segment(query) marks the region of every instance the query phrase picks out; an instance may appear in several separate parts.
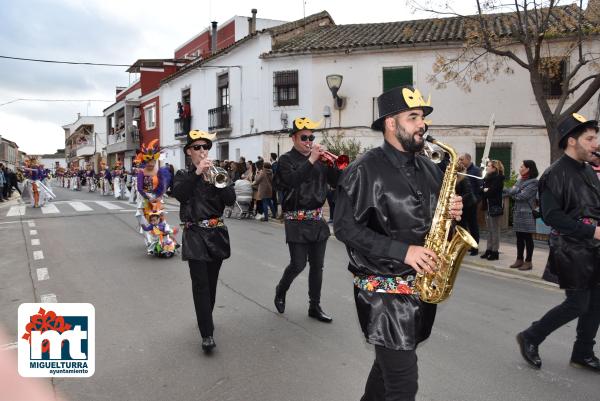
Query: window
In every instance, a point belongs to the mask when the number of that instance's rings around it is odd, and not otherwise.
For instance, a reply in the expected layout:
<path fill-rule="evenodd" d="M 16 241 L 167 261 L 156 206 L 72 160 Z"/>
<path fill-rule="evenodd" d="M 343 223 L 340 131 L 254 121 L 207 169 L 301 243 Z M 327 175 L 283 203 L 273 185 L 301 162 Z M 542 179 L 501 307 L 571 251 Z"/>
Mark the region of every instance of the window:
<path fill-rule="evenodd" d="M 511 161 L 512 149 L 510 143 L 501 143 L 499 144 L 493 143 L 490 149 L 488 158 L 491 160 L 497 160 L 501 161 L 504 167 L 504 175 L 507 179 L 510 178 L 511 172 Z M 485 146 L 485 144 L 476 144 L 476 155 L 473 162 L 478 168 L 481 160 Z"/>
<path fill-rule="evenodd" d="M 566 77 L 567 67 L 567 63 L 565 59 L 548 57 L 541 59 L 540 72 L 543 88 L 543 93 L 546 98 L 556 98 L 561 96 L 563 92 L 562 89 L 562 85 Z"/>
<path fill-rule="evenodd" d="M 396 87 L 407 85 L 412 86 L 413 84 L 413 70 L 411 66 L 407 66 L 405 67 L 399 67 L 383 68 L 383 90 L 384 92 Z"/>
<path fill-rule="evenodd" d="M 154 129 L 156 126 L 156 105 L 157 104 L 153 103 L 152 104 L 144 107 L 145 122 L 145 126 L 147 130 Z"/>
<path fill-rule="evenodd" d="M 224 106 L 228 106 L 230 104 L 229 91 L 229 79 L 227 73 L 219 76 L 217 81 L 218 93 L 218 107 Z"/>
<path fill-rule="evenodd" d="M 299 105 L 298 87 L 298 73 L 297 69 L 292 71 L 284 71 L 274 72 L 273 88 L 274 106 L 284 106 Z"/>

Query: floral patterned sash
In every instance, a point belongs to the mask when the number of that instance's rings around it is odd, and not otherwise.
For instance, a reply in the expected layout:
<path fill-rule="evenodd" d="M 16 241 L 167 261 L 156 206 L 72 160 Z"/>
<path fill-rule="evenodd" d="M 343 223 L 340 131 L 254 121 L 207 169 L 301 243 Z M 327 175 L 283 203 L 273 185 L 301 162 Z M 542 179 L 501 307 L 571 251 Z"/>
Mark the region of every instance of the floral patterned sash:
<path fill-rule="evenodd" d="M 313 210 L 299 210 L 284 212 L 284 220 L 310 221 L 318 221 L 323 219 L 321 207 Z"/>
<path fill-rule="evenodd" d="M 416 293 L 413 287 L 414 276 L 409 276 L 405 278 L 398 276 L 394 277 L 372 276 L 354 276 L 354 285 L 358 288 L 366 291 L 384 293 L 398 294 L 411 295 Z"/>

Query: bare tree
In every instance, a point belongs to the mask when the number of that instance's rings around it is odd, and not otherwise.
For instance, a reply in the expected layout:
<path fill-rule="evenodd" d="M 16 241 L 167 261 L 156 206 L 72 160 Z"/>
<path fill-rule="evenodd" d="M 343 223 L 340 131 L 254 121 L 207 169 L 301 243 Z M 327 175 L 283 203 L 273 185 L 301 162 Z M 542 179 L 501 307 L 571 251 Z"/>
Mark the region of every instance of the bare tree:
<path fill-rule="evenodd" d="M 528 71 L 530 84 L 546 126 L 551 145 L 551 155 L 552 161 L 559 157 L 557 124 L 565 117 L 580 110 L 600 90 L 600 56 L 598 42 L 600 38 L 600 0 L 589 0 L 587 8 L 583 10 L 583 0 L 579 0 L 579 4 L 561 5 L 559 0 L 516 0 L 512 1 L 492 0 L 474 0 L 477 7 L 477 14 L 466 16 L 453 12 L 450 2 L 444 2 L 409 0 L 409 4 L 417 9 L 434 13 L 438 15 L 453 16 L 461 20 L 463 45 L 454 56 L 437 55 L 430 80 L 439 89 L 452 81 L 467 92 L 474 83 L 491 81 L 500 73 L 512 74 L 515 68 L 522 68 Z M 596 41 L 596 49 L 590 44 Z"/>

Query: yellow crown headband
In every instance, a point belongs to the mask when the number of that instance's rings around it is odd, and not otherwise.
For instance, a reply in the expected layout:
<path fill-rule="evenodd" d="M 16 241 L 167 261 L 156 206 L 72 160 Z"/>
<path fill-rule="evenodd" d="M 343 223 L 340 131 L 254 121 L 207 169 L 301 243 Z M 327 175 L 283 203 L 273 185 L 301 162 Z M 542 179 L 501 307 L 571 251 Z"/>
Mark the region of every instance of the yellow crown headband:
<path fill-rule="evenodd" d="M 317 122 L 313 121 L 309 118 L 305 117 L 300 117 L 302 118 L 297 118 L 293 120 L 294 130 L 296 131 L 305 130 L 303 129 L 312 130 L 317 128 L 321 125 L 322 121 L 323 120 L 321 120 Z"/>

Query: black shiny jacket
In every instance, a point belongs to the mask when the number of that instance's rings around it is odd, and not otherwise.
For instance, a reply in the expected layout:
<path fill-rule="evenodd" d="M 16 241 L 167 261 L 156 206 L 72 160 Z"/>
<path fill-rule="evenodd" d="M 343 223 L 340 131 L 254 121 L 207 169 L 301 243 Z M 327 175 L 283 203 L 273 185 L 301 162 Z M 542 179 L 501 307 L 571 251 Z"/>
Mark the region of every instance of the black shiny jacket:
<path fill-rule="evenodd" d="M 280 188 L 284 195 L 282 203 L 282 212 L 301 210 L 312 210 L 323 207 L 330 185 L 335 188 L 340 174 L 340 170 L 318 161 L 313 164 L 308 161 L 309 157 L 302 154 L 294 148 L 279 158 L 277 171 Z M 327 224 L 323 221 L 295 221 L 285 220 L 286 242 L 305 243 L 327 240 L 330 234 Z"/>
<path fill-rule="evenodd" d="M 582 221 L 590 219 L 600 222 L 600 182 L 590 166 L 564 155 L 546 170 L 539 181 L 539 188 L 543 218 L 546 223 L 554 228 L 550 236 L 550 253 L 548 262 L 550 270 L 558 276 L 560 287 L 567 289 L 585 289 L 600 285 L 600 241 L 594 239 L 592 229 Z M 560 225 L 565 225 L 566 220 L 575 230 L 568 234 L 556 228 Z M 547 196 L 546 191 L 550 191 L 553 201 L 551 206 L 546 203 Z M 581 232 L 588 233 L 582 236 Z"/>
<path fill-rule="evenodd" d="M 173 184 L 172 194 L 180 203 L 180 219 L 182 223 L 196 223 L 200 221 L 222 217 L 225 206 L 233 206 L 236 197 L 234 189 L 232 184 L 220 190 L 204 180 L 202 176 L 196 175 L 194 170 L 179 170 L 175 176 Z M 182 237 L 182 260 L 199 260 L 209 262 L 227 259 L 230 255 L 230 245 L 227 227 L 205 228 L 194 225 L 184 227 Z"/>
<path fill-rule="evenodd" d="M 361 158 L 352 163 L 343 173 L 338 185 L 337 200 L 334 219 L 335 236 L 346 245 L 350 260 L 349 269 L 355 276 L 401 276 L 408 279 L 416 272 L 404 262 L 409 245 L 423 245 L 436 208 L 443 175 L 439 168 L 424 156 L 407 156 L 385 142 L 383 146 L 370 150 Z M 424 303 L 415 295 L 404 295 L 373 292 L 355 288 L 355 300 L 360 324 L 367 341 L 372 344 L 395 350 L 411 350 L 430 335 L 436 312 L 436 306 Z"/>

